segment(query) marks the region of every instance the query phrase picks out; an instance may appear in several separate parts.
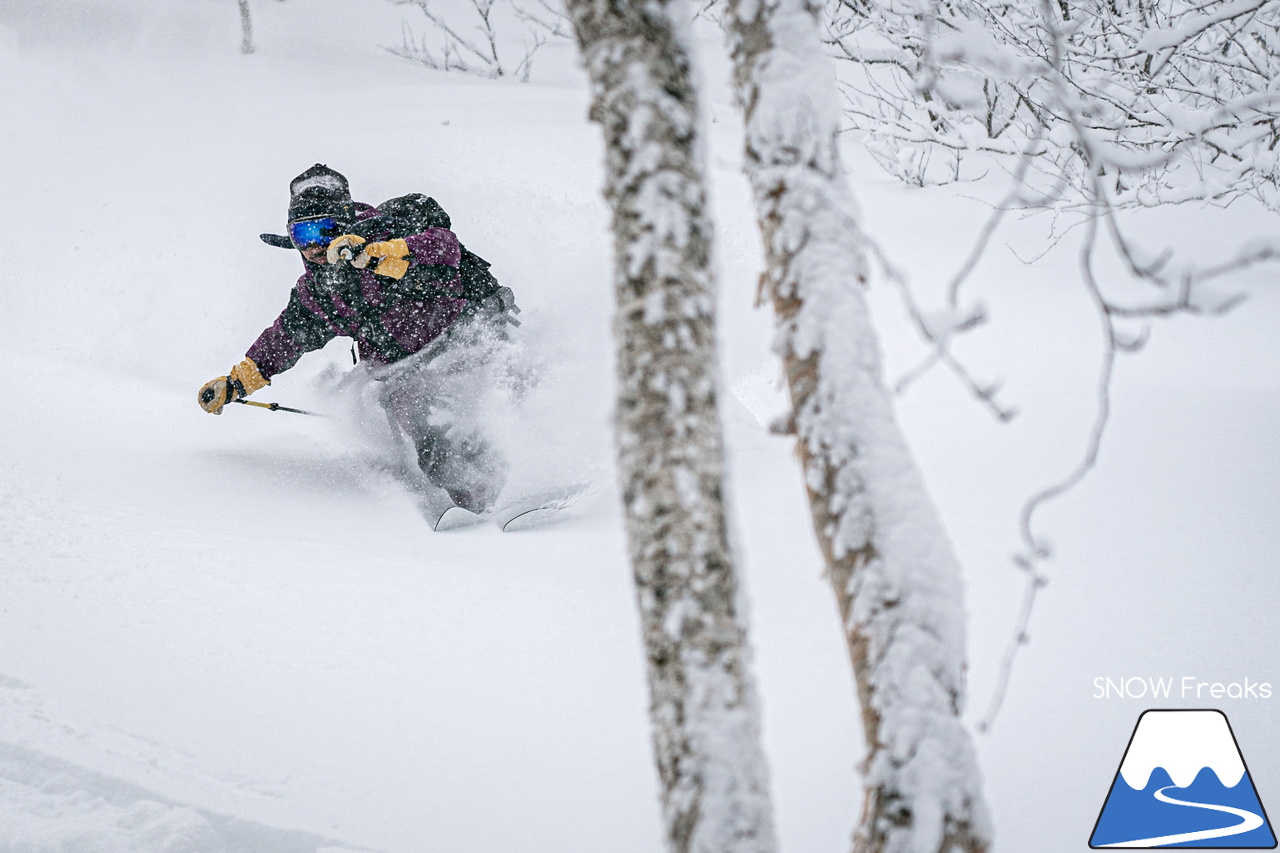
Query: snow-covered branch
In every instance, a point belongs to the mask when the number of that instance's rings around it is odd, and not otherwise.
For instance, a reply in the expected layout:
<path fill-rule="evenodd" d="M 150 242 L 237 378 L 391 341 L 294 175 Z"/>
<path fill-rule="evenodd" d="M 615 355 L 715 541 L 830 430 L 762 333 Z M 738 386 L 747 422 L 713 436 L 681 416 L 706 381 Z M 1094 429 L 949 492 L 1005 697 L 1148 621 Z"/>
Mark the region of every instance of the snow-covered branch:
<path fill-rule="evenodd" d="M 1089 198 L 1091 170 L 1106 174 L 1115 206 L 1148 206 L 1190 198 L 1257 197 L 1273 209 L 1280 209 L 1278 144 L 1280 134 L 1280 0 L 1054 0 L 1048 4 L 1015 0 L 829 0 L 826 43 L 842 64 L 848 119 L 888 169 L 914 184 L 957 176 L 929 170 L 923 150 L 984 151 L 1015 157 L 1035 155 L 1049 201 Z"/>

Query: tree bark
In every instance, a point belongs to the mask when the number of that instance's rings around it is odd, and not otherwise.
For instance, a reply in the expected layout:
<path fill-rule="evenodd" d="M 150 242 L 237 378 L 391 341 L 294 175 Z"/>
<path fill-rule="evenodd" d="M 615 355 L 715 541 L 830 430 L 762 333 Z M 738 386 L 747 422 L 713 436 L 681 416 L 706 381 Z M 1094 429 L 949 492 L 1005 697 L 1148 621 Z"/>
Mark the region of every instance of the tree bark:
<path fill-rule="evenodd" d="M 663 0 L 569 0 L 568 9 L 593 87 L 591 117 L 602 126 L 606 145 L 605 195 L 611 207 L 614 234 L 618 400 L 617 423 L 618 463 L 629 547 L 647 659 L 651 718 L 667 849 L 673 853 L 772 853 L 776 848 L 742 606 L 726 529 L 722 440 L 718 418 L 713 279 L 709 266 L 711 227 L 707 217 L 697 102 L 685 40 Z"/>
<path fill-rule="evenodd" d="M 882 379 L 879 349 L 863 295 L 866 279 L 865 244 L 853 196 L 845 181 L 837 147 L 838 111 L 833 73 L 819 40 L 819 7 L 804 0 L 730 0 L 727 20 L 738 96 L 747 117 L 745 169 L 752 186 L 766 251 L 766 271 L 760 286 L 771 298 L 780 327 L 777 347 L 784 363 L 813 520 L 843 622 L 857 687 L 866 744 L 864 807 L 852 848 L 861 853 L 980 853 L 989 847 L 990 830 L 970 734 L 962 724 L 965 663 L 962 590 L 958 565 L 898 426 Z"/>

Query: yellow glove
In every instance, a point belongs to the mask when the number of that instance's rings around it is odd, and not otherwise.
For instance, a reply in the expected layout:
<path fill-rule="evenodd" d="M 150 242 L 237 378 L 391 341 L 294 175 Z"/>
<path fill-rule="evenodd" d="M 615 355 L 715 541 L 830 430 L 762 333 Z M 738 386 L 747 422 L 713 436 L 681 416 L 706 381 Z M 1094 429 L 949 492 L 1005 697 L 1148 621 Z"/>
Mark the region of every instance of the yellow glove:
<path fill-rule="evenodd" d="M 378 259 L 378 264 L 374 270 L 375 274 L 396 279 L 402 278 L 409 268 L 409 249 L 405 240 L 400 238 L 382 242 L 367 243 L 364 239 L 356 235 L 341 235 L 330 242 L 326 253 L 329 264 L 337 264 L 345 260 L 349 261 L 354 268 L 365 269 L 372 259 Z M 358 247 L 359 253 L 355 254 Z"/>
<path fill-rule="evenodd" d="M 353 266 L 362 269 L 368 264 L 368 258 L 363 252 L 357 253 L 356 249 L 366 243 L 365 239 L 356 235 L 346 234 L 334 238 L 327 247 L 326 258 L 329 264 L 337 264 L 343 261 L 350 261 Z"/>
<path fill-rule="evenodd" d="M 365 244 L 361 257 L 379 259 L 374 274 L 389 277 L 397 280 L 403 277 L 409 268 L 409 259 L 410 252 L 407 244 L 404 239 L 397 238 L 389 241 Z"/>
<path fill-rule="evenodd" d="M 221 415 L 224 405 L 246 397 L 255 391 L 270 384 L 269 380 L 262 376 L 255 362 L 251 358 L 246 358 L 230 370 L 229 375 L 216 378 L 202 386 L 198 395 L 198 403 L 207 412 L 217 415 Z"/>

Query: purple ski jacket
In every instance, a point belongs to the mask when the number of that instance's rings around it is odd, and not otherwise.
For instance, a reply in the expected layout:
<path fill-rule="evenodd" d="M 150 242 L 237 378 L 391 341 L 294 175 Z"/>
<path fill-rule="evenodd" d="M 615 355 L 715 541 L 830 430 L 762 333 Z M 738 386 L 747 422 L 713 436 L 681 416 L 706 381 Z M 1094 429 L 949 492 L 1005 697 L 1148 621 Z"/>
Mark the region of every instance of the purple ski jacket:
<path fill-rule="evenodd" d="M 304 353 L 320 348 L 339 335 L 354 338 L 362 359 L 381 364 L 392 363 L 419 351 L 443 334 L 459 317 L 469 302 L 454 295 L 463 291 L 458 271 L 462 250 L 455 234 L 446 228 L 431 228 L 405 238 L 410 251 L 409 270 L 399 281 L 345 265 L 318 265 L 303 261 L 307 268 L 292 290 L 288 304 L 274 323 L 261 334 L 246 353 L 267 380 L 293 366 Z"/>

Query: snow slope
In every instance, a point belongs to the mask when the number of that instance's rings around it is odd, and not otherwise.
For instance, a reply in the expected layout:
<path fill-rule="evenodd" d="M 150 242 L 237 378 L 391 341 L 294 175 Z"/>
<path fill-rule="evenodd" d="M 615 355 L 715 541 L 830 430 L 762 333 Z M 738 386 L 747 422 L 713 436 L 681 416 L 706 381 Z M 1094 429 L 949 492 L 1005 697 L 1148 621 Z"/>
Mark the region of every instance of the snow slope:
<path fill-rule="evenodd" d="M 0 481 L 0 850 L 106 850 L 658 851 L 660 845 L 641 653 L 611 475 L 610 242 L 599 187 L 600 143 L 568 45 L 548 46 L 530 85 L 440 75 L 387 55 L 406 10 L 372 0 L 254 3 L 258 53 L 241 57 L 234 4 L 213 0 L 23 0 L 0 7 L 0 187 L 7 252 L 0 276 L 3 465 Z M 1264 269 L 1240 277 L 1255 297 L 1229 318 L 1162 326 L 1147 352 L 1120 364 L 1114 422 L 1097 473 L 1042 517 L 1058 551 L 1002 717 L 979 744 L 1001 850 L 1081 851 L 1141 709 L 1210 706 L 1207 700 L 1092 699 L 1095 677 L 1153 676 L 1280 682 L 1272 616 L 1279 597 L 1273 556 L 1280 482 L 1280 350 L 1273 335 L 1280 302 Z M 441 200 L 465 240 L 516 290 L 542 381 L 520 419 L 500 424 L 524 477 L 594 477 L 595 497 L 562 524 L 508 536 L 486 528 L 432 536 L 395 480 L 371 464 L 387 447 L 342 419 L 312 419 L 239 408 L 212 419 L 193 404 L 196 388 L 231 365 L 282 306 L 299 262 L 254 235 L 281 228 L 289 178 L 318 160 L 344 171 L 365 200 L 421 189 Z M 859 739 L 852 684 L 789 447 L 760 426 L 780 408 L 767 315 L 751 308 L 759 251 L 738 164 L 738 128 L 715 60 L 706 67 L 719 226 L 726 412 L 736 526 L 748 587 L 776 806 L 785 850 L 843 850 L 857 815 Z M 1022 415 L 1012 427 L 995 426 L 947 377 L 933 374 L 902 400 L 900 416 L 968 574 L 973 716 L 983 711 L 1022 587 L 1008 561 L 1019 499 L 1069 468 L 1088 430 L 1096 327 L 1076 286 L 1069 240 L 1032 267 L 1000 248 L 979 271 L 994 324 L 963 351 L 983 376 L 1000 376 Z M 909 192 L 850 154 L 869 233 L 926 289 L 945 281 L 979 224 L 983 186 Z M 1275 227 L 1243 204 L 1225 211 L 1186 208 L 1147 217 L 1138 225 L 1194 254 Z M 1274 699 L 1215 700 L 1228 713 L 1264 805 L 1280 788 Z M 350 360 L 338 341 L 257 396 L 336 411 L 331 388 Z M 873 292 L 892 372 L 920 354 L 889 288 Z M 1010 233 L 1025 256 L 1043 237 L 1045 222 L 1027 221 Z"/>

